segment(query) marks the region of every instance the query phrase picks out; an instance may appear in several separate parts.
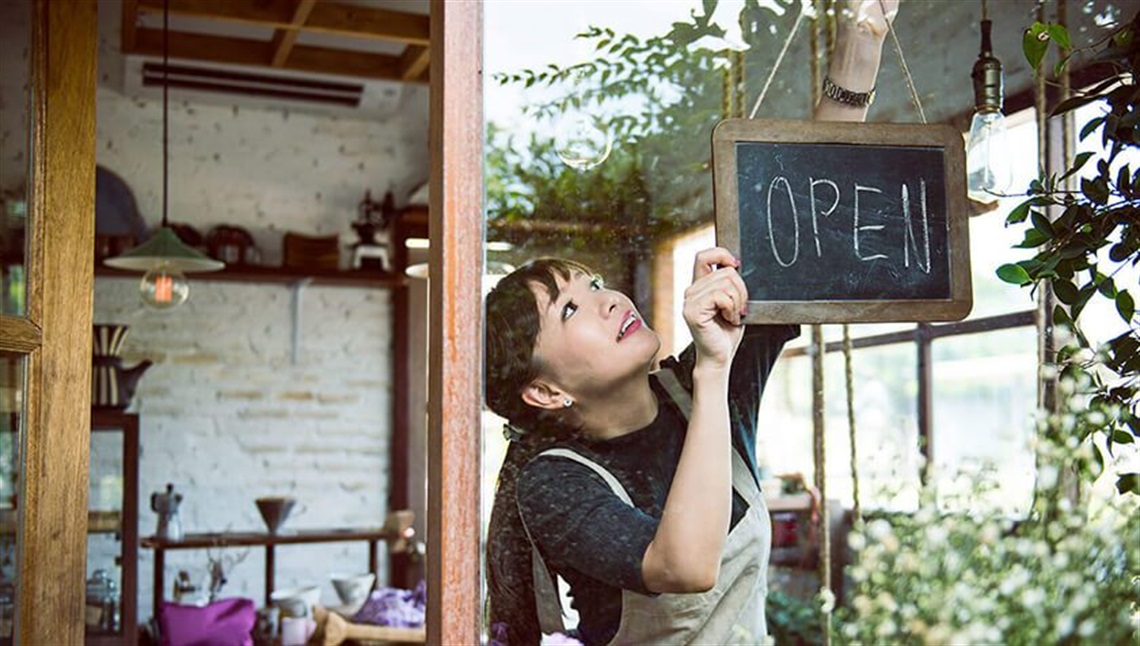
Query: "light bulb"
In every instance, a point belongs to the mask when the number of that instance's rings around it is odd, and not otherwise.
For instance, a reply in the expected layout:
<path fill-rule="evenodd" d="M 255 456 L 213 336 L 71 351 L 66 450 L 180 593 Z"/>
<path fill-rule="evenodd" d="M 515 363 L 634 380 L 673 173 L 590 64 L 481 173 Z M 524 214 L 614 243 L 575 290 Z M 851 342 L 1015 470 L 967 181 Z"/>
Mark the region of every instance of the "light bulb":
<path fill-rule="evenodd" d="M 560 159 L 569 166 L 577 170 L 587 170 L 598 166 L 607 159 L 612 150 L 612 138 L 608 130 L 599 119 L 589 113 L 587 106 L 588 102 L 587 91 L 588 75 L 581 69 L 573 74 L 570 87 L 573 95 L 570 103 L 573 107 L 567 109 L 560 118 L 555 130 L 555 150 Z"/>
<path fill-rule="evenodd" d="M 1009 189 L 1011 181 L 1010 154 L 1005 118 L 999 110 L 977 111 L 973 116 L 967 140 L 967 190 L 969 198 L 981 202 L 992 202 Z"/>
<path fill-rule="evenodd" d="M 992 54 L 991 30 L 992 22 L 983 17 L 981 24 L 981 47 L 971 73 L 974 91 L 975 109 L 966 143 L 967 187 L 968 196 L 973 200 L 984 203 L 993 202 L 1008 190 L 1012 175 L 1005 119 L 1001 111 L 1003 100 L 1003 74 L 1001 62 Z"/>
<path fill-rule="evenodd" d="M 181 272 L 167 264 L 163 263 L 148 271 L 143 277 L 140 283 L 140 293 L 143 301 L 149 306 L 156 309 L 170 309 L 182 304 L 189 298 L 189 282 Z"/>

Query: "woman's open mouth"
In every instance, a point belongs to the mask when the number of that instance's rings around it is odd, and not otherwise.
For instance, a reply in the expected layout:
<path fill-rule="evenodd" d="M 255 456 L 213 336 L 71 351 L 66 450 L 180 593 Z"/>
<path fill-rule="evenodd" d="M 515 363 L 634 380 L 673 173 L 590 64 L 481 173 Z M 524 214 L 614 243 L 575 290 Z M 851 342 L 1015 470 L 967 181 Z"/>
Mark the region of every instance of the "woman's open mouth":
<path fill-rule="evenodd" d="M 625 337 L 641 328 L 642 323 L 639 317 L 633 311 L 629 311 L 624 318 L 617 337 L 618 342 L 622 341 Z"/>

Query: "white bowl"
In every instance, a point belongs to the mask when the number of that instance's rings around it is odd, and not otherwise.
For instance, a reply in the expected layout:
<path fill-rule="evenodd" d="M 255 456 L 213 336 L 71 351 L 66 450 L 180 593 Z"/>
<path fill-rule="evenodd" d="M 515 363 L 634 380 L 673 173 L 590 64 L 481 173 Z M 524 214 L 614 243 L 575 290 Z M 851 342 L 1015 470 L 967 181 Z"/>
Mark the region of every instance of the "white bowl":
<path fill-rule="evenodd" d="M 377 576 L 373 573 L 349 574 L 335 573 L 330 575 L 330 579 L 343 605 L 350 606 L 360 604 L 367 598 L 373 587 Z"/>
<path fill-rule="evenodd" d="M 320 586 L 304 586 L 292 588 L 276 590 L 271 593 L 270 598 L 272 605 L 279 607 L 283 616 L 305 617 L 311 615 L 313 607 L 319 604 L 320 596 Z"/>

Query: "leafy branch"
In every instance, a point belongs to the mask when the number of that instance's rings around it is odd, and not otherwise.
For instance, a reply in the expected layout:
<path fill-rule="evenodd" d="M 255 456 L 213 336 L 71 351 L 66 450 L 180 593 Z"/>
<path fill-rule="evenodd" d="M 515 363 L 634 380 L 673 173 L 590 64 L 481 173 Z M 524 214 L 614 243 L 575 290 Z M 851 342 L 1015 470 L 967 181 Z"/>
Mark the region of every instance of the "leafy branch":
<path fill-rule="evenodd" d="M 1024 226 L 1023 240 L 1015 247 L 1038 250 L 1034 257 L 1000 266 L 996 273 L 1003 281 L 1033 288 L 1048 284 L 1059 302 L 1052 311 L 1054 321 L 1073 336 L 1074 343 L 1061 349 L 1056 357 L 1059 378 L 1077 386 L 1070 396 L 1086 398 L 1085 415 L 1068 429 L 1082 440 L 1099 431 L 1107 438 L 1110 453 L 1117 444 L 1134 444 L 1140 434 L 1137 394 L 1140 390 L 1140 332 L 1134 287 L 1117 284 L 1116 276 L 1123 267 L 1140 265 L 1140 165 L 1135 162 L 1140 140 L 1140 119 L 1136 81 L 1140 14 L 1099 43 L 1104 49 L 1098 58 L 1113 65 L 1114 74 L 1094 87 L 1059 104 L 1051 113 L 1054 117 L 1093 103 L 1104 106 L 1101 112 L 1084 123 L 1078 136 L 1082 142 L 1100 132 L 1101 153 L 1081 152 L 1061 175 L 1044 176 L 1031 182 L 1026 199 L 1008 214 L 1006 224 Z M 1110 300 L 1127 330 L 1093 349 L 1079 321 L 1092 299 Z M 1035 23 L 1024 33 L 1023 50 L 1029 63 L 1036 69 L 1052 44 L 1064 52 L 1072 47 L 1068 32 L 1062 25 Z M 1124 474 L 1117 481 L 1118 490 L 1140 493 L 1136 474 Z M 1072 58 L 1069 54 L 1055 66 L 1059 73 Z M 1079 178 L 1079 191 L 1067 186 Z M 1089 471 L 1095 477 L 1100 468 Z"/>

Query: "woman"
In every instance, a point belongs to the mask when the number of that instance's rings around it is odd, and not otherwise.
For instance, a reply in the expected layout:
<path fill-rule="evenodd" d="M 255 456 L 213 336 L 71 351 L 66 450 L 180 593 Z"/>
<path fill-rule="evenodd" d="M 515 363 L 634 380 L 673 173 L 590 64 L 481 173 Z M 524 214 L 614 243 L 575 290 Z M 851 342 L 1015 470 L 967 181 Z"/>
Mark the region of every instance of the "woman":
<path fill-rule="evenodd" d="M 624 294 L 607 289 L 587 267 L 567 260 L 545 259 L 529 263 L 500 281 L 487 297 L 486 384 L 488 406 L 516 429 L 499 477 L 488 537 L 488 575 L 492 624 L 505 624 L 509 645 L 529 644 L 560 628 L 560 611 L 551 582 L 551 572 L 565 579 L 580 617 L 577 636 L 588 644 L 760 642 L 766 634 L 764 607 L 771 524 L 759 490 L 755 455 L 756 419 L 762 388 L 784 343 L 798 334 L 796 326 L 741 326 L 748 300 L 736 259 L 725 249 L 715 248 L 698 253 L 682 310 L 694 341 L 677 360 L 668 359 L 652 373 L 661 342 Z M 827 83 L 833 88 L 816 108 L 816 119 L 861 120 L 876 76 L 887 20 L 893 16 L 898 0 L 856 2 L 840 27 Z"/>

